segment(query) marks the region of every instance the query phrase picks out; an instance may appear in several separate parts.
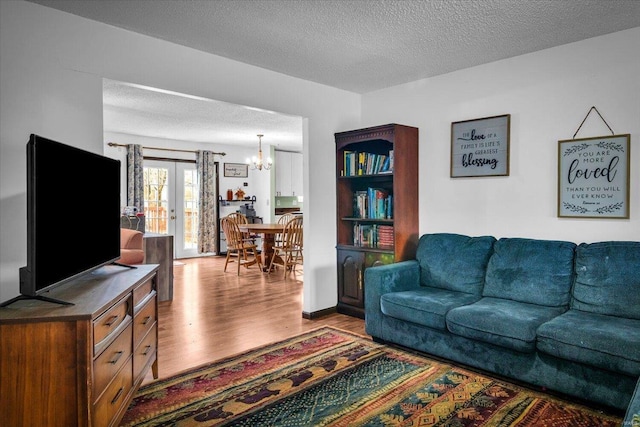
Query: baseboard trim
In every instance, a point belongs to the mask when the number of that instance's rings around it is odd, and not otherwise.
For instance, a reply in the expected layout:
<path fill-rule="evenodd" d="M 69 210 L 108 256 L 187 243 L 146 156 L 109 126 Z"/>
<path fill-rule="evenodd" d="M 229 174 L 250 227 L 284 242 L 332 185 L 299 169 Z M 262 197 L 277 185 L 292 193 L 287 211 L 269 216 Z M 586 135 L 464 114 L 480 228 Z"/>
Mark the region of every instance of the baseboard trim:
<path fill-rule="evenodd" d="M 363 308 L 353 306 L 339 302 L 336 308 L 337 312 L 343 314 L 363 319 L 365 318 L 365 314 Z"/>
<path fill-rule="evenodd" d="M 307 312 L 303 311 L 302 316 L 304 319 L 311 320 L 317 319 L 324 316 L 335 313 L 336 312 L 336 308 L 334 307 L 330 307 L 332 308 L 329 308 L 313 312 Z"/>

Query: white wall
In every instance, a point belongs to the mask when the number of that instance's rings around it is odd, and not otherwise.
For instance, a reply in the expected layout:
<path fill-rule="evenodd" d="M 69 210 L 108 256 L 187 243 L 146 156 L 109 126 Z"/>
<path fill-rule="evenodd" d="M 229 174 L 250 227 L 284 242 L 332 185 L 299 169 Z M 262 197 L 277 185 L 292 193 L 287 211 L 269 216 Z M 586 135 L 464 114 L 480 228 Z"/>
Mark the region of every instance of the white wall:
<path fill-rule="evenodd" d="M 102 103 L 102 78 L 139 84 L 304 117 L 305 215 L 305 285 L 303 295 L 303 311 L 312 312 L 335 306 L 337 297 L 335 255 L 335 220 L 325 212 L 335 212 L 335 199 L 334 176 L 334 149 L 333 133 L 359 126 L 360 97 L 351 93 L 272 72 L 123 30 L 23 1 L 0 1 L 0 187 L 0 302 L 18 294 L 18 268 L 26 264 L 26 176 L 25 145 L 31 132 L 99 153 L 103 152 Z M 78 247 L 92 244 L 90 238 L 78 237 Z"/>
<path fill-rule="evenodd" d="M 378 91 L 363 96 L 363 127 L 393 122 L 419 127 L 420 232 L 452 232 L 473 235 L 515 236 L 569 240 L 577 243 L 607 240 L 640 240 L 640 198 L 638 183 L 640 172 L 640 27 L 612 34 Z M 558 140 L 571 139 L 592 105 L 596 107 L 616 134 L 631 134 L 630 201 L 630 219 L 573 219 L 557 217 L 557 160 Z M 450 178 L 450 135 L 452 122 L 511 113 L 510 177 Z M 592 112 L 576 138 L 611 134 L 596 113 Z"/>

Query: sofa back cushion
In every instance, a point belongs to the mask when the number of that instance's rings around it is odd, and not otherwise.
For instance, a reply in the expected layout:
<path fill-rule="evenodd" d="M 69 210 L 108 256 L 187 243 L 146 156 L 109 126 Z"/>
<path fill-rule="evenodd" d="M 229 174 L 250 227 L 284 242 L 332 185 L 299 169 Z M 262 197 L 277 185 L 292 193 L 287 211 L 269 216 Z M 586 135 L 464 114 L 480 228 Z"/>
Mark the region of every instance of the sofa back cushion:
<path fill-rule="evenodd" d="M 581 243 L 576 250 L 576 279 L 573 291 L 572 308 L 593 313 L 636 319 L 640 319 L 640 242 L 620 241 L 609 241 L 589 244 Z"/>
<path fill-rule="evenodd" d="M 472 237 L 456 234 L 446 233 L 424 234 L 419 240 L 416 257 L 420 265 L 421 285 L 478 295 L 481 295 L 483 286 L 487 263 L 490 257 L 495 238 L 491 236 Z"/>
<path fill-rule="evenodd" d="M 488 265 L 483 296 L 508 299 L 521 302 L 553 307 L 568 306 L 570 301 L 570 295 L 572 283 L 574 276 L 574 255 L 576 244 L 572 242 L 518 238 L 501 238 L 494 245 L 494 250 Z"/>

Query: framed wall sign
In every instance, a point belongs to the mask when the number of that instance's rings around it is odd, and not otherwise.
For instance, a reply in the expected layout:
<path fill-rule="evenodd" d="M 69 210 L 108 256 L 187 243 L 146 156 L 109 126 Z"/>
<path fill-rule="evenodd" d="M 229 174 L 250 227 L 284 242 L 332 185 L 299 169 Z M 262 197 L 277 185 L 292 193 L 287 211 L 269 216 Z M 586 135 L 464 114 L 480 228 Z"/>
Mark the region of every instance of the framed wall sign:
<path fill-rule="evenodd" d="M 240 163 L 224 163 L 224 177 L 233 177 L 244 178 L 248 177 L 248 165 Z"/>
<path fill-rule="evenodd" d="M 451 159 L 450 176 L 454 178 L 460 177 L 509 176 L 510 114 L 504 115 L 464 121 L 453 122 L 451 130 Z"/>
<path fill-rule="evenodd" d="M 629 218 L 629 202 L 630 134 L 558 141 L 558 217 L 605 218 L 616 218 L 625 219 Z"/>

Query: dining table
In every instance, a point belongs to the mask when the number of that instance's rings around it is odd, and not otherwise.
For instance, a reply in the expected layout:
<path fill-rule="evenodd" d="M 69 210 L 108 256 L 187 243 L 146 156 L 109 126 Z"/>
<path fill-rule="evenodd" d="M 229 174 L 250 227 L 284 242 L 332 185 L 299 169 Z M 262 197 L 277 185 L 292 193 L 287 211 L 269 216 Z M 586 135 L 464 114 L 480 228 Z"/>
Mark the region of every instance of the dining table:
<path fill-rule="evenodd" d="M 263 267 L 263 271 L 269 271 L 269 264 L 273 255 L 276 234 L 282 233 L 284 230 L 284 225 L 276 223 L 250 223 L 248 224 L 238 224 L 240 231 L 244 233 L 257 234 L 262 235 L 262 247 L 261 252 Z"/>

